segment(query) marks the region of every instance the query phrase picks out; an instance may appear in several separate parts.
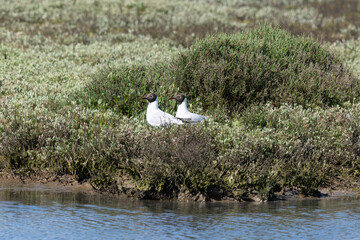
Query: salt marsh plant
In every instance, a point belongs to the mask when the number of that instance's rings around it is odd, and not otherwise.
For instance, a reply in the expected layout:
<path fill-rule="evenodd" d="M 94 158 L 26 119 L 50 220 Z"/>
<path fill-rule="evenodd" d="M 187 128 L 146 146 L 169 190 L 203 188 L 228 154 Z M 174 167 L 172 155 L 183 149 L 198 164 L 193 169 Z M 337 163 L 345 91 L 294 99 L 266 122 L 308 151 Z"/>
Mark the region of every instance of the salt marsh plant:
<path fill-rule="evenodd" d="M 199 41 L 188 50 L 182 53 L 174 62 L 174 80 L 181 90 L 193 96 L 199 97 L 204 105 L 208 107 L 212 106 L 214 102 L 231 110 L 244 108 L 254 103 L 264 103 L 270 101 L 278 106 L 282 103 L 298 104 L 307 107 L 340 105 L 347 101 L 351 101 L 359 97 L 359 80 L 353 76 L 343 65 L 341 61 L 315 41 L 305 37 L 295 37 L 280 29 L 265 26 L 243 33 L 230 35 L 222 34 L 209 37 Z"/>
<path fill-rule="evenodd" d="M 122 115 L 129 116 L 129 117 L 136 116 L 144 109 L 145 103 L 139 98 L 150 92 L 156 92 L 159 97 L 162 108 L 168 108 L 172 105 L 166 100 L 171 94 L 175 94 L 177 89 L 175 85 L 169 82 L 167 73 L 168 69 L 164 63 L 156 63 L 151 65 L 135 64 L 137 65 L 123 65 L 118 67 L 110 68 L 106 67 L 93 76 L 93 80 L 86 86 L 85 91 L 79 93 L 78 99 L 93 108 L 109 109 Z"/>
<path fill-rule="evenodd" d="M 143 95 L 150 91 L 157 91 L 159 95 L 170 95 L 177 91 L 186 93 L 189 98 L 198 99 L 204 108 L 225 108 L 229 111 L 239 111 L 255 103 L 265 103 L 270 101 L 278 107 L 283 103 L 298 104 L 306 107 L 320 107 L 340 105 L 348 101 L 355 101 L 359 96 L 359 80 L 343 64 L 341 59 L 312 39 L 305 37 L 295 37 L 283 30 L 269 26 L 255 28 L 250 31 L 234 34 L 221 34 L 207 37 L 198 41 L 190 48 L 174 56 L 170 61 L 151 65 L 127 66 L 122 66 L 116 69 L 102 70 L 86 88 L 87 93 L 85 97 L 93 107 L 101 107 L 108 108 L 125 115 L 132 116 L 137 114 L 141 108 L 141 104 L 137 99 L 139 95 Z M 164 107 L 169 108 L 168 103 Z"/>
<path fill-rule="evenodd" d="M 338 181 L 351 182 L 360 178 L 360 109 L 358 101 L 358 39 L 323 45 L 305 36 L 296 37 L 276 27 L 264 26 L 248 31 L 244 30 L 266 21 L 295 33 L 314 33 L 315 39 L 332 40 L 355 37 L 359 34 L 355 1 L 305 1 L 274 1 L 195 1 L 121 1 L 109 0 L 101 2 L 92 0 L 62 1 L 0 1 L 0 170 L 22 175 L 46 173 L 57 176 L 70 174 L 79 181 L 89 181 L 96 190 L 117 193 L 121 192 L 141 198 L 173 198 L 184 196 L 195 199 L 250 199 L 256 195 L 263 200 L 274 198 L 275 192 L 293 189 L 307 195 L 316 195 L 319 187 Z M 197 125 L 162 128 L 150 128 L 144 119 L 146 104 L 138 99 L 151 90 L 159 94 L 161 108 L 174 114 L 177 106 L 166 98 L 176 93 L 185 93 L 189 99 L 189 108 L 197 112 L 204 112 L 212 118 Z"/>
<path fill-rule="evenodd" d="M 161 39 L 165 38 L 184 46 L 189 46 L 198 38 L 202 38 L 209 34 L 222 32 L 231 33 L 251 28 L 257 24 L 266 22 L 281 26 L 294 34 L 303 34 L 312 35 L 317 39 L 323 41 L 334 41 L 359 37 L 359 1 L 351 0 L 336 1 L 330 0 L 298 1 L 284 0 L 268 1 L 238 0 L 214 1 L 201 0 L 193 1 L 187 0 L 165 1 L 144 1 L 132 0 L 120 1 L 114 0 L 98 1 L 94 0 L 38 1 L 30 1 L 23 0 L 12 2 L 2 0 L 0 6 L 0 40 L 5 41 L 12 41 L 27 47 L 36 44 L 42 45 L 49 42 L 55 42 L 66 45 L 79 43 L 84 44 L 90 44 L 96 42 L 109 42 L 114 44 L 126 41 L 128 32 L 137 36 L 150 36 L 154 39 Z"/>

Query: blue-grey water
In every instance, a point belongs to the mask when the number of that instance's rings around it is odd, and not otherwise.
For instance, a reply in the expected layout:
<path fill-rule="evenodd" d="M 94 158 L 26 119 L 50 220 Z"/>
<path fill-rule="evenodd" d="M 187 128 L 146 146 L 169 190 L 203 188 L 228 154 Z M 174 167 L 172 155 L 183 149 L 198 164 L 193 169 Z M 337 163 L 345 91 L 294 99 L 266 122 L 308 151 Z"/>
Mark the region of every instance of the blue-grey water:
<path fill-rule="evenodd" d="M 50 189 L 41 188 L 8 187 L 0 186 L 0 239 L 360 239 L 360 199 L 353 197 L 312 199 L 312 200 L 281 201 L 264 203 L 204 203 L 165 201 L 144 201 L 128 199 L 120 199 L 62 191 L 54 191 Z"/>

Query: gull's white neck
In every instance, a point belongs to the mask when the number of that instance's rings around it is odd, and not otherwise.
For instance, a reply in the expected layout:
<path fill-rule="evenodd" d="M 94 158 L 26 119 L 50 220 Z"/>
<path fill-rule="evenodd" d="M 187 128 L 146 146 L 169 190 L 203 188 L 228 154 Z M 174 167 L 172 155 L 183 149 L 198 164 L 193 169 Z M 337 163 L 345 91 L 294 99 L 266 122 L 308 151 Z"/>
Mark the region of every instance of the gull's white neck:
<path fill-rule="evenodd" d="M 177 115 L 180 114 L 188 113 L 189 112 L 187 106 L 187 99 L 185 98 L 182 103 L 178 106 L 177 111 Z"/>
<path fill-rule="evenodd" d="M 158 104 L 158 97 L 156 97 L 156 100 L 148 104 L 147 110 L 148 112 L 151 111 L 159 109 Z"/>

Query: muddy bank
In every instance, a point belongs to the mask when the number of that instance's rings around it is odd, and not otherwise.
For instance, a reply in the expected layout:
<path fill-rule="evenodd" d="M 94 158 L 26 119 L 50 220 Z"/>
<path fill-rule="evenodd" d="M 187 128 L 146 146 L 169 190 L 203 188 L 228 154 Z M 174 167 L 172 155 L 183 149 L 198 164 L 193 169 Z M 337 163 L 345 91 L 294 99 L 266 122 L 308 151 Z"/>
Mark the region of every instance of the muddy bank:
<path fill-rule="evenodd" d="M 69 192 L 89 194 L 93 195 L 96 194 L 102 194 L 97 191 L 92 187 L 90 183 L 86 182 L 80 183 L 74 179 L 75 178 L 69 175 L 59 176 L 52 176 L 49 174 L 43 174 L 42 176 L 36 175 L 18 175 L 13 173 L 5 172 L 0 172 L 0 187 L 12 187 L 10 188 L 24 187 L 34 189 L 50 189 L 51 191 L 62 192 Z"/>
<path fill-rule="evenodd" d="M 116 193 L 107 191 L 101 191 L 97 189 L 88 181 L 78 182 L 73 176 L 69 175 L 56 176 L 47 173 L 19 175 L 19 174 L 7 172 L 0 172 L 0 187 L 9 187 L 13 188 L 20 187 L 25 187 L 30 189 L 49 190 L 59 192 L 68 192 L 81 193 L 91 195 L 98 195 L 123 198 L 125 197 L 130 198 L 149 199 L 151 193 L 138 190 L 135 185 L 127 177 L 122 177 L 118 179 L 118 190 Z M 352 183 L 337 183 L 327 187 L 320 188 L 318 194 L 311 196 L 305 196 L 299 193 L 299 191 L 295 189 L 286 189 L 274 193 L 272 200 L 295 200 L 328 197 L 360 196 L 360 182 L 354 182 Z M 224 192 L 218 192 L 216 198 L 210 197 L 200 193 L 194 196 L 187 191 L 183 189 L 174 200 L 183 201 L 228 201 L 251 202 L 261 202 L 257 192 L 253 192 L 246 197 L 233 197 Z"/>

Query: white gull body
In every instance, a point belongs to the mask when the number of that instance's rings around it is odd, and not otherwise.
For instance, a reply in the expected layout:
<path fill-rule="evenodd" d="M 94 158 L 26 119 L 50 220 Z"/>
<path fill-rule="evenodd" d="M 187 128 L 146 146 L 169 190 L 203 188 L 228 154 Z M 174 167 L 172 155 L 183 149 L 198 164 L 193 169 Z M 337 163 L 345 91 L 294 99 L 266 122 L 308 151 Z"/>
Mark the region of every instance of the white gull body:
<path fill-rule="evenodd" d="M 164 126 L 172 124 L 183 124 L 182 120 L 176 118 L 170 114 L 163 111 L 158 107 L 158 98 L 156 95 L 156 100 L 148 104 L 146 115 L 147 122 L 152 126 Z"/>
<path fill-rule="evenodd" d="M 208 119 L 208 118 L 209 117 L 198 114 L 192 113 L 188 110 L 187 105 L 187 101 L 186 97 L 183 96 L 183 100 L 178 106 L 176 114 L 176 118 L 178 118 L 188 123 L 195 123 Z M 172 99 L 176 99 L 177 101 L 177 97 Z"/>

